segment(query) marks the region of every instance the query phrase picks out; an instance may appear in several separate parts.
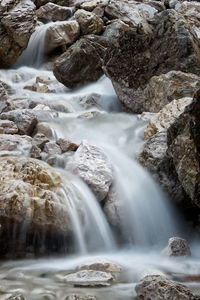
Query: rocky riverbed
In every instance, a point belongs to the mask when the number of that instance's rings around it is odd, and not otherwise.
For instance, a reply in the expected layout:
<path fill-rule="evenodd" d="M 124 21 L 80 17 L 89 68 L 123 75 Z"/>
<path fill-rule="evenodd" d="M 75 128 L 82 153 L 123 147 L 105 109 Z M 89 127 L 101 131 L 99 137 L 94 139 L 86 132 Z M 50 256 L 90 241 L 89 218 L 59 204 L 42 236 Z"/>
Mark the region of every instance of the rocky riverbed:
<path fill-rule="evenodd" d="M 199 282 L 200 267 L 199 263 L 200 167 L 200 5 L 198 1 L 165 0 L 161 1 L 147 0 L 140 1 L 124 0 L 3 0 L 0 4 L 0 242 L 0 299 L 11 300 L 57 299 L 62 300 L 134 299 L 153 300 L 160 299 L 195 300 L 200 299 Z"/>

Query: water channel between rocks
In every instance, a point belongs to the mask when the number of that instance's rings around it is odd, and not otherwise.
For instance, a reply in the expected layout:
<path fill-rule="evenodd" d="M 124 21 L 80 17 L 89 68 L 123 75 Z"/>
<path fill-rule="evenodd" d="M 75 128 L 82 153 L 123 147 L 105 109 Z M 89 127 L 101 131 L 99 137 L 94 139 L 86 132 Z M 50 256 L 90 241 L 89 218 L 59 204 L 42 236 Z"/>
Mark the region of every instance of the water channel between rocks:
<path fill-rule="evenodd" d="M 177 235 L 188 238 L 187 233 L 184 226 L 180 226 L 179 217 L 168 199 L 154 182 L 150 175 L 133 159 L 143 143 L 143 133 L 146 123 L 137 116 L 121 112 L 121 107 L 111 83 L 109 79 L 104 76 L 97 82 L 73 91 L 68 90 L 56 80 L 51 71 L 29 67 L 21 67 L 16 65 L 15 69 L 1 70 L 0 79 L 10 85 L 13 89 L 10 96 L 16 107 L 32 107 L 40 122 L 49 124 L 52 132 L 52 139 L 65 138 L 79 144 L 83 141 L 91 143 L 102 149 L 112 164 L 115 177 L 115 188 L 121 213 L 119 220 L 121 228 L 121 234 L 123 242 L 120 243 L 109 224 L 96 198 L 82 181 L 70 173 L 70 154 L 63 159 L 57 159 L 54 163 L 55 170 L 60 173 L 63 179 L 63 198 L 67 197 L 69 190 L 65 189 L 65 181 L 72 183 L 78 193 L 71 191 L 74 201 L 71 205 L 71 215 L 76 246 L 73 254 L 50 258 L 18 260 L 14 261 L 1 262 L 0 273 L 0 292 L 21 293 L 29 300 L 55 299 L 64 300 L 67 295 L 74 294 L 97 296 L 97 299 L 111 300 L 134 299 L 135 294 L 134 285 L 146 274 L 158 273 L 171 274 L 200 274 L 199 244 L 191 239 L 192 258 L 176 260 L 162 257 L 160 253 L 170 237 Z M 98 261 L 104 259 L 120 265 L 121 271 L 115 274 L 116 280 L 111 286 L 99 288 L 76 288 L 66 282 L 65 277 L 74 271 L 79 266 L 89 261 Z M 36 83 L 36 78 L 48 78 L 48 89 L 45 93 L 32 91 L 32 86 Z M 78 210 L 79 205 L 86 219 L 86 224 L 83 230 Z M 196 293 L 199 288 L 198 283 L 187 283 Z M 33 57 L 33 61 L 40 65 L 42 57 Z M 33 35 L 32 41 L 36 42 Z M 27 150 L 25 145 L 23 151 Z"/>

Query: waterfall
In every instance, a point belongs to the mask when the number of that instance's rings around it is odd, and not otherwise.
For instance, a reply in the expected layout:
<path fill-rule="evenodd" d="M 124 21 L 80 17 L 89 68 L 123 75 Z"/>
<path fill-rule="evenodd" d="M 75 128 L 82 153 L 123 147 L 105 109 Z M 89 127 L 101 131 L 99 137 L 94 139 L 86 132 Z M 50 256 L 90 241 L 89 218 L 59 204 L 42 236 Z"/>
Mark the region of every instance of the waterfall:
<path fill-rule="evenodd" d="M 19 68 L 21 66 L 28 66 L 37 68 L 41 68 L 42 64 L 44 61 L 45 52 L 44 52 L 46 33 L 47 29 L 51 26 L 52 26 L 53 22 L 49 22 L 49 23 L 41 25 L 42 26 L 37 26 L 35 32 L 32 34 L 27 47 L 23 52 L 16 63 L 15 63 L 13 67 L 15 68 Z"/>

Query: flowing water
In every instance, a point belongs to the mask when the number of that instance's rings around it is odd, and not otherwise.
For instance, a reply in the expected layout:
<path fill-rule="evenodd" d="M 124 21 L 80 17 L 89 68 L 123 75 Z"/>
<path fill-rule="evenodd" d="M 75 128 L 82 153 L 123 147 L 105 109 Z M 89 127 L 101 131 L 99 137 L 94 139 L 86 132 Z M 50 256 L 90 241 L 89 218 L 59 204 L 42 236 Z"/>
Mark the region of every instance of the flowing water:
<path fill-rule="evenodd" d="M 113 166 L 115 181 L 114 187 L 119 211 L 120 232 L 120 244 L 115 231 L 113 232 L 99 203 L 88 187 L 78 178 L 71 174 L 68 167 L 71 157 L 65 157 L 64 161 L 57 161 L 55 168 L 62 175 L 63 181 L 62 194 L 67 203 L 70 198 L 69 212 L 71 216 L 76 244 L 74 255 L 36 260 L 30 260 L 2 262 L 0 274 L 0 292 L 21 292 L 29 299 L 58 299 L 63 300 L 69 294 L 75 292 L 81 294 L 98 295 L 99 299 L 131 299 L 135 296 L 134 287 L 135 283 L 145 274 L 153 272 L 199 274 L 200 270 L 200 264 L 198 256 L 199 244 L 194 244 L 193 251 L 194 255 L 192 259 L 174 261 L 161 256 L 160 251 L 167 243 L 169 237 L 176 235 L 187 237 L 184 227 L 179 226 L 179 216 L 168 199 L 145 170 L 135 161 L 134 157 L 143 143 L 143 133 L 146 123 L 139 119 L 137 115 L 126 114 L 121 112 L 121 106 L 109 79 L 104 76 L 96 82 L 73 91 L 67 89 L 55 79 L 52 72 L 45 69 L 45 67 L 37 68 L 42 62 L 45 31 L 49 24 L 45 24 L 43 29 L 32 35 L 28 48 L 23 54 L 13 69 L 0 71 L 0 79 L 11 85 L 13 90 L 10 96 L 17 107 L 22 108 L 32 106 L 40 121 L 50 125 L 52 132 L 52 140 L 62 137 L 79 143 L 83 140 L 87 140 L 101 148 L 109 158 Z M 117 263 L 122 267 L 122 272 L 116 284 L 108 288 L 96 289 L 78 289 L 66 285 L 63 276 L 73 271 L 78 265 L 92 259 L 94 261 L 101 258 L 105 258 Z M 48 88 L 54 92 L 49 93 L 31 92 L 30 87 L 40 78 L 48 78 Z M 65 186 L 65 180 L 70 182 L 74 188 L 69 191 Z M 86 222 L 83 227 L 79 210 L 80 206 Z M 197 289 L 198 285 L 192 284 L 190 288 Z M 36 53 L 37 45 L 40 45 Z"/>

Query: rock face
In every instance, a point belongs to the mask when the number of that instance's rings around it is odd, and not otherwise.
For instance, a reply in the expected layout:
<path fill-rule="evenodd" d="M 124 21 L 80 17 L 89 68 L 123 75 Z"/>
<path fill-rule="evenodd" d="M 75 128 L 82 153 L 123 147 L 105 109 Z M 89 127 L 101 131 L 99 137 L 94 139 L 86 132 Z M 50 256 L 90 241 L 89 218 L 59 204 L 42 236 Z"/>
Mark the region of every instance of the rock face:
<path fill-rule="evenodd" d="M 80 29 L 79 24 L 75 21 L 65 21 L 57 23 L 56 23 L 49 27 L 48 28 L 46 32 L 45 43 L 45 52 L 48 53 L 61 46 L 69 46 L 75 42 L 78 38 L 80 34 Z"/>
<path fill-rule="evenodd" d="M 182 71 L 171 71 L 167 73 L 152 77 L 146 87 L 144 91 L 146 101 L 143 105 L 144 107 L 144 111 L 157 112 L 162 109 L 162 108 L 173 100 L 182 98 L 187 97 L 193 97 L 194 93 L 200 85 L 200 77 L 194 74 L 181 72 Z"/>
<path fill-rule="evenodd" d="M 183 98 L 176 100 L 174 100 L 168 104 L 156 114 L 152 116 L 144 132 L 144 135 L 146 139 L 150 138 L 150 137 L 158 132 L 164 131 L 167 130 L 184 111 L 185 107 L 189 105 L 192 101 L 192 98 L 185 97 L 187 98 Z"/>
<path fill-rule="evenodd" d="M 79 23 L 81 30 L 83 34 L 98 34 L 102 32 L 104 27 L 104 23 L 102 19 L 95 14 L 92 13 L 82 9 L 78 10 L 77 10 L 74 16 L 78 23 Z"/>
<path fill-rule="evenodd" d="M 44 251 L 45 246 L 49 247 L 52 251 L 56 249 L 55 239 L 60 237 L 62 242 L 62 236 L 66 236 L 72 229 L 72 227 L 68 211 L 68 205 L 63 198 L 63 194 L 58 191 L 62 186 L 62 182 L 60 176 L 47 164 L 31 158 L 15 157 L 10 156 L 1 158 L 0 165 L 1 180 L 0 183 L 0 219 L 1 227 L 0 238 L 2 245 L 0 252 L 2 256 L 10 252 L 14 255 L 23 255 L 24 248 L 28 246 L 37 247 L 37 251 Z M 16 230 L 14 236 L 12 230 Z M 13 243 L 15 247 L 11 244 Z"/>
<path fill-rule="evenodd" d="M 168 256 L 190 256 L 191 254 L 191 252 L 189 246 L 187 244 L 186 240 L 178 237 L 172 237 L 174 238 L 170 238 L 168 242 L 168 246 L 162 251 L 162 254 Z"/>
<path fill-rule="evenodd" d="M 36 12 L 37 17 L 42 20 L 51 21 L 63 21 L 70 17 L 72 12 L 71 8 L 60 6 L 50 2 L 45 5 L 39 8 Z"/>
<path fill-rule="evenodd" d="M 143 30 L 128 29 L 119 40 L 119 45 L 107 50 L 107 53 L 104 60 L 104 71 L 112 81 L 115 89 L 120 100 L 127 108 L 136 113 L 141 113 L 146 110 L 145 105 L 146 99 L 144 91 L 149 80 L 154 76 L 166 73 L 172 70 L 177 70 L 188 73 L 200 74 L 200 44 L 195 34 L 182 16 L 173 10 L 166 10 L 154 16 L 151 22 L 152 33 L 146 34 Z"/>
<path fill-rule="evenodd" d="M 72 284 L 75 286 L 86 286 L 90 287 L 101 286 L 109 286 L 112 282 L 114 278 L 113 277 L 110 273 L 99 271 L 87 270 L 83 270 L 72 274 L 70 274 L 64 277 L 64 281 L 68 283 Z"/>
<path fill-rule="evenodd" d="M 31 0 L 24 0 L 20 1 L 14 0 L 16 1 L 1 1 L 0 6 L 0 67 L 6 67 L 16 62 L 16 61 L 22 52 L 27 46 L 30 37 L 34 29 L 36 23 L 35 14 L 35 6 Z"/>
<path fill-rule="evenodd" d="M 182 285 L 172 281 L 163 276 L 157 275 L 150 275 L 145 277 L 141 280 L 141 281 L 136 287 L 137 299 L 140 300 L 161 300 L 159 299 L 166 300 L 170 299 L 177 300 L 196 300 L 200 299 L 200 297 L 199 296 L 195 296 L 188 288 Z"/>
<path fill-rule="evenodd" d="M 194 1 L 190 2 L 189 1 L 185 1 L 180 5 L 178 5 L 177 11 L 184 16 L 190 25 L 192 26 L 198 37 L 199 39 L 200 37 L 200 21 L 199 17 L 200 11 L 200 3 Z"/>
<path fill-rule="evenodd" d="M 106 41 L 103 37 L 91 36 L 87 38 L 83 38 L 79 40 L 74 44 L 64 53 L 58 59 L 55 63 L 54 68 L 54 74 L 58 81 L 59 81 L 69 88 L 79 87 L 80 85 L 95 81 L 103 75 L 102 64 L 101 58 L 103 57 L 106 49 Z"/>
<path fill-rule="evenodd" d="M 172 159 L 179 179 L 186 193 L 190 198 L 192 203 L 200 207 L 200 180 L 199 182 L 200 170 L 199 158 L 200 148 L 199 136 L 200 124 L 199 122 L 200 118 L 199 114 L 200 108 L 200 91 L 198 90 L 195 95 L 191 104 L 186 108 L 184 112 L 171 126 L 168 130 L 168 156 Z"/>
<path fill-rule="evenodd" d="M 162 131 L 157 133 L 148 139 L 144 145 L 140 152 L 137 156 L 137 159 L 141 165 L 151 172 L 156 181 L 159 182 L 162 187 L 171 197 L 174 201 L 178 203 L 183 202 L 188 198 L 180 182 L 174 166 L 172 158 L 169 158 L 167 151 L 168 150 L 167 141 L 167 131 Z"/>
<path fill-rule="evenodd" d="M 94 145 L 93 145 L 86 141 L 83 141 L 75 153 L 71 162 L 70 167 L 91 189 L 96 196 L 99 201 L 103 201 L 108 193 L 113 180 L 113 176 L 112 167 L 107 157 L 101 149 Z"/>

